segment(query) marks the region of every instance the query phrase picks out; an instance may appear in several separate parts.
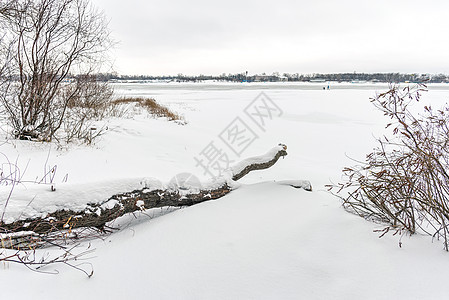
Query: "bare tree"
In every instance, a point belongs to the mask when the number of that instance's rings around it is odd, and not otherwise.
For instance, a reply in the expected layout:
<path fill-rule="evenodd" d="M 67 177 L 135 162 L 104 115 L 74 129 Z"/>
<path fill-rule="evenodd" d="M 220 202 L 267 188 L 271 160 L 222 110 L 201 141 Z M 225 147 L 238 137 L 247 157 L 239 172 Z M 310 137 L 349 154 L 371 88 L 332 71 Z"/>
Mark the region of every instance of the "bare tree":
<path fill-rule="evenodd" d="M 12 18 L 4 18 L 7 30 L 4 36 L 3 57 L 6 66 L 1 79 L 9 84 L 4 84 L 0 95 L 0 99 L 10 118 L 11 124 L 17 138 L 35 138 L 41 140 L 52 140 L 58 130 L 62 127 L 67 110 L 68 104 L 85 92 L 86 85 L 82 85 L 74 78 L 73 74 L 90 74 L 98 68 L 104 60 L 104 55 L 111 44 L 106 22 L 104 16 L 93 8 L 87 0 L 16 0 L 13 5 L 16 11 Z"/>

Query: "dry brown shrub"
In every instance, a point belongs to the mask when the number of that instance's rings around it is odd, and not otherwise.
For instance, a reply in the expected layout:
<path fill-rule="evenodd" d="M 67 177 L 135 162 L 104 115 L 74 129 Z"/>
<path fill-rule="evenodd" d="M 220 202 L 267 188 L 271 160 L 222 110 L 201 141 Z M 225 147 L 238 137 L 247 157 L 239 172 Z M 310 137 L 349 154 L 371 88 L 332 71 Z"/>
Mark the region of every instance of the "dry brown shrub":
<path fill-rule="evenodd" d="M 412 234 L 419 232 L 431 235 L 435 238 L 443 240 L 445 250 L 449 251 L 449 115 L 449 109 L 447 105 L 441 109 L 435 110 L 431 107 L 426 106 L 422 114 L 412 113 L 410 104 L 420 100 L 421 93 L 427 89 L 423 84 L 412 87 L 391 86 L 390 90 L 375 97 L 372 101 L 377 108 L 387 116 L 390 120 L 386 127 L 392 130 L 390 138 L 385 137 L 378 140 L 379 146 L 366 156 L 365 162 L 356 166 L 348 167 L 343 170 L 345 182 L 328 187 L 332 189 L 337 189 L 337 193 L 343 201 L 343 206 L 349 211 L 367 219 L 389 224 L 385 229 L 381 230 L 382 235 L 391 230 L 397 233 L 404 230 Z"/>

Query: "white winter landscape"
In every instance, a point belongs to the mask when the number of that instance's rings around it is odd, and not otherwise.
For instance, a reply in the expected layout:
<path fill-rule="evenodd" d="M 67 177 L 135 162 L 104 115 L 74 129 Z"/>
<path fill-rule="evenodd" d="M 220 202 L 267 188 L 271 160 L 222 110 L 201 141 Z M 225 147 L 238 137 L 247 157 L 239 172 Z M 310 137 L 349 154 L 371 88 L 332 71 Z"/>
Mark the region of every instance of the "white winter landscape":
<path fill-rule="evenodd" d="M 376 144 L 376 137 L 384 135 L 387 120 L 368 100 L 389 87 L 385 84 L 330 83 L 330 89 L 323 90 L 323 83 L 114 83 L 115 97 L 130 96 L 152 97 L 183 116 L 187 124 L 182 125 L 142 113 L 131 117 L 110 119 L 104 124 L 95 124 L 108 129 L 91 145 L 72 145 L 60 147 L 55 143 L 41 143 L 7 139 L 7 129 L 1 131 L 1 163 L 14 162 L 20 167 L 23 182 L 35 180 L 57 165 L 53 180 L 56 191 L 51 192 L 51 185 L 22 184 L 16 187 L 5 210 L 5 220 L 11 220 L 68 207 L 83 207 L 86 203 L 105 200 L 116 193 L 130 191 L 145 184 L 167 186 L 191 173 L 203 184 L 212 179 L 199 162 L 213 146 L 230 160 L 229 168 L 246 158 L 265 154 L 280 143 L 287 145 L 288 155 L 268 169 L 252 172 L 240 180 L 236 189 L 222 198 L 179 209 L 154 209 L 125 217 L 110 226 L 121 227 L 118 231 L 100 238 L 80 242 L 73 253 L 94 250 L 73 265 L 94 271 L 91 279 L 76 269 L 63 264 L 52 264 L 40 270 L 46 273 L 31 271 L 21 264 L 5 263 L 0 265 L 0 299 L 446 299 L 449 289 L 449 253 L 444 251 L 442 242 L 425 235 L 379 236 L 384 225 L 369 222 L 344 210 L 339 199 L 328 192 L 324 185 L 341 181 L 341 169 L 363 160 Z M 449 100 L 449 84 L 431 84 L 420 105 L 431 103 L 435 108 Z M 245 113 L 262 96 L 272 109 L 262 125 Z M 246 135 L 237 145 L 227 140 L 226 131 L 236 122 L 246 125 Z M 311 192 L 286 185 L 291 180 L 309 180 L 313 188 Z M 51 257 L 61 252 L 56 247 L 37 250 L 37 256 Z M 1 187 L 0 212 L 4 209 L 10 187 Z"/>

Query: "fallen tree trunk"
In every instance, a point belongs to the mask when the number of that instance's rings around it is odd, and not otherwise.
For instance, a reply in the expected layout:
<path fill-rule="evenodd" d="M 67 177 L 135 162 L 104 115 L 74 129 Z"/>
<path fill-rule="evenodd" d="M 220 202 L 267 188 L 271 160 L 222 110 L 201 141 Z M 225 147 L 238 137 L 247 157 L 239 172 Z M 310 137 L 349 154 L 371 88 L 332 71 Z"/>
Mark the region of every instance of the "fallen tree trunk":
<path fill-rule="evenodd" d="M 279 158 L 287 155 L 286 146 L 280 144 L 265 155 L 248 159 L 231 168 L 230 178 L 224 178 L 221 183 L 215 183 L 214 187 L 206 188 L 194 193 L 185 192 L 180 190 L 158 189 L 151 190 L 147 188 L 116 194 L 103 202 L 87 204 L 86 208 L 82 211 L 64 210 L 58 210 L 43 217 L 20 220 L 6 224 L 0 224 L 1 244 L 2 248 L 13 248 L 17 249 L 35 247 L 57 240 L 60 235 L 67 237 L 76 237 L 76 228 L 95 228 L 105 233 L 106 224 L 126 214 L 143 210 L 161 207 L 180 207 L 189 206 L 210 200 L 221 198 L 232 190 L 233 182 L 240 179 L 251 171 L 265 169 L 274 165 Z M 288 185 L 298 188 L 303 188 L 311 191 L 310 183 L 306 181 L 297 181 Z"/>

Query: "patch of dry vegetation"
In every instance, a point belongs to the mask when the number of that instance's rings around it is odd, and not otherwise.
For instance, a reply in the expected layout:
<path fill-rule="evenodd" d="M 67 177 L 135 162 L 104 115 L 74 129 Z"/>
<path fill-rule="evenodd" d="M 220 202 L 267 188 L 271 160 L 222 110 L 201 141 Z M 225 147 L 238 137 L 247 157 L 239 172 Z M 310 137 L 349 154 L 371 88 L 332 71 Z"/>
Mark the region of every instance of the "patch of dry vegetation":
<path fill-rule="evenodd" d="M 185 119 L 181 116 L 175 112 L 174 112 L 167 107 L 160 104 L 154 99 L 150 98 L 122 98 L 118 99 L 114 99 L 111 103 L 115 106 L 126 104 L 134 104 L 140 107 L 144 108 L 151 114 L 157 117 L 166 117 L 170 121 L 177 121 L 181 123 L 181 124 L 185 124 Z"/>

